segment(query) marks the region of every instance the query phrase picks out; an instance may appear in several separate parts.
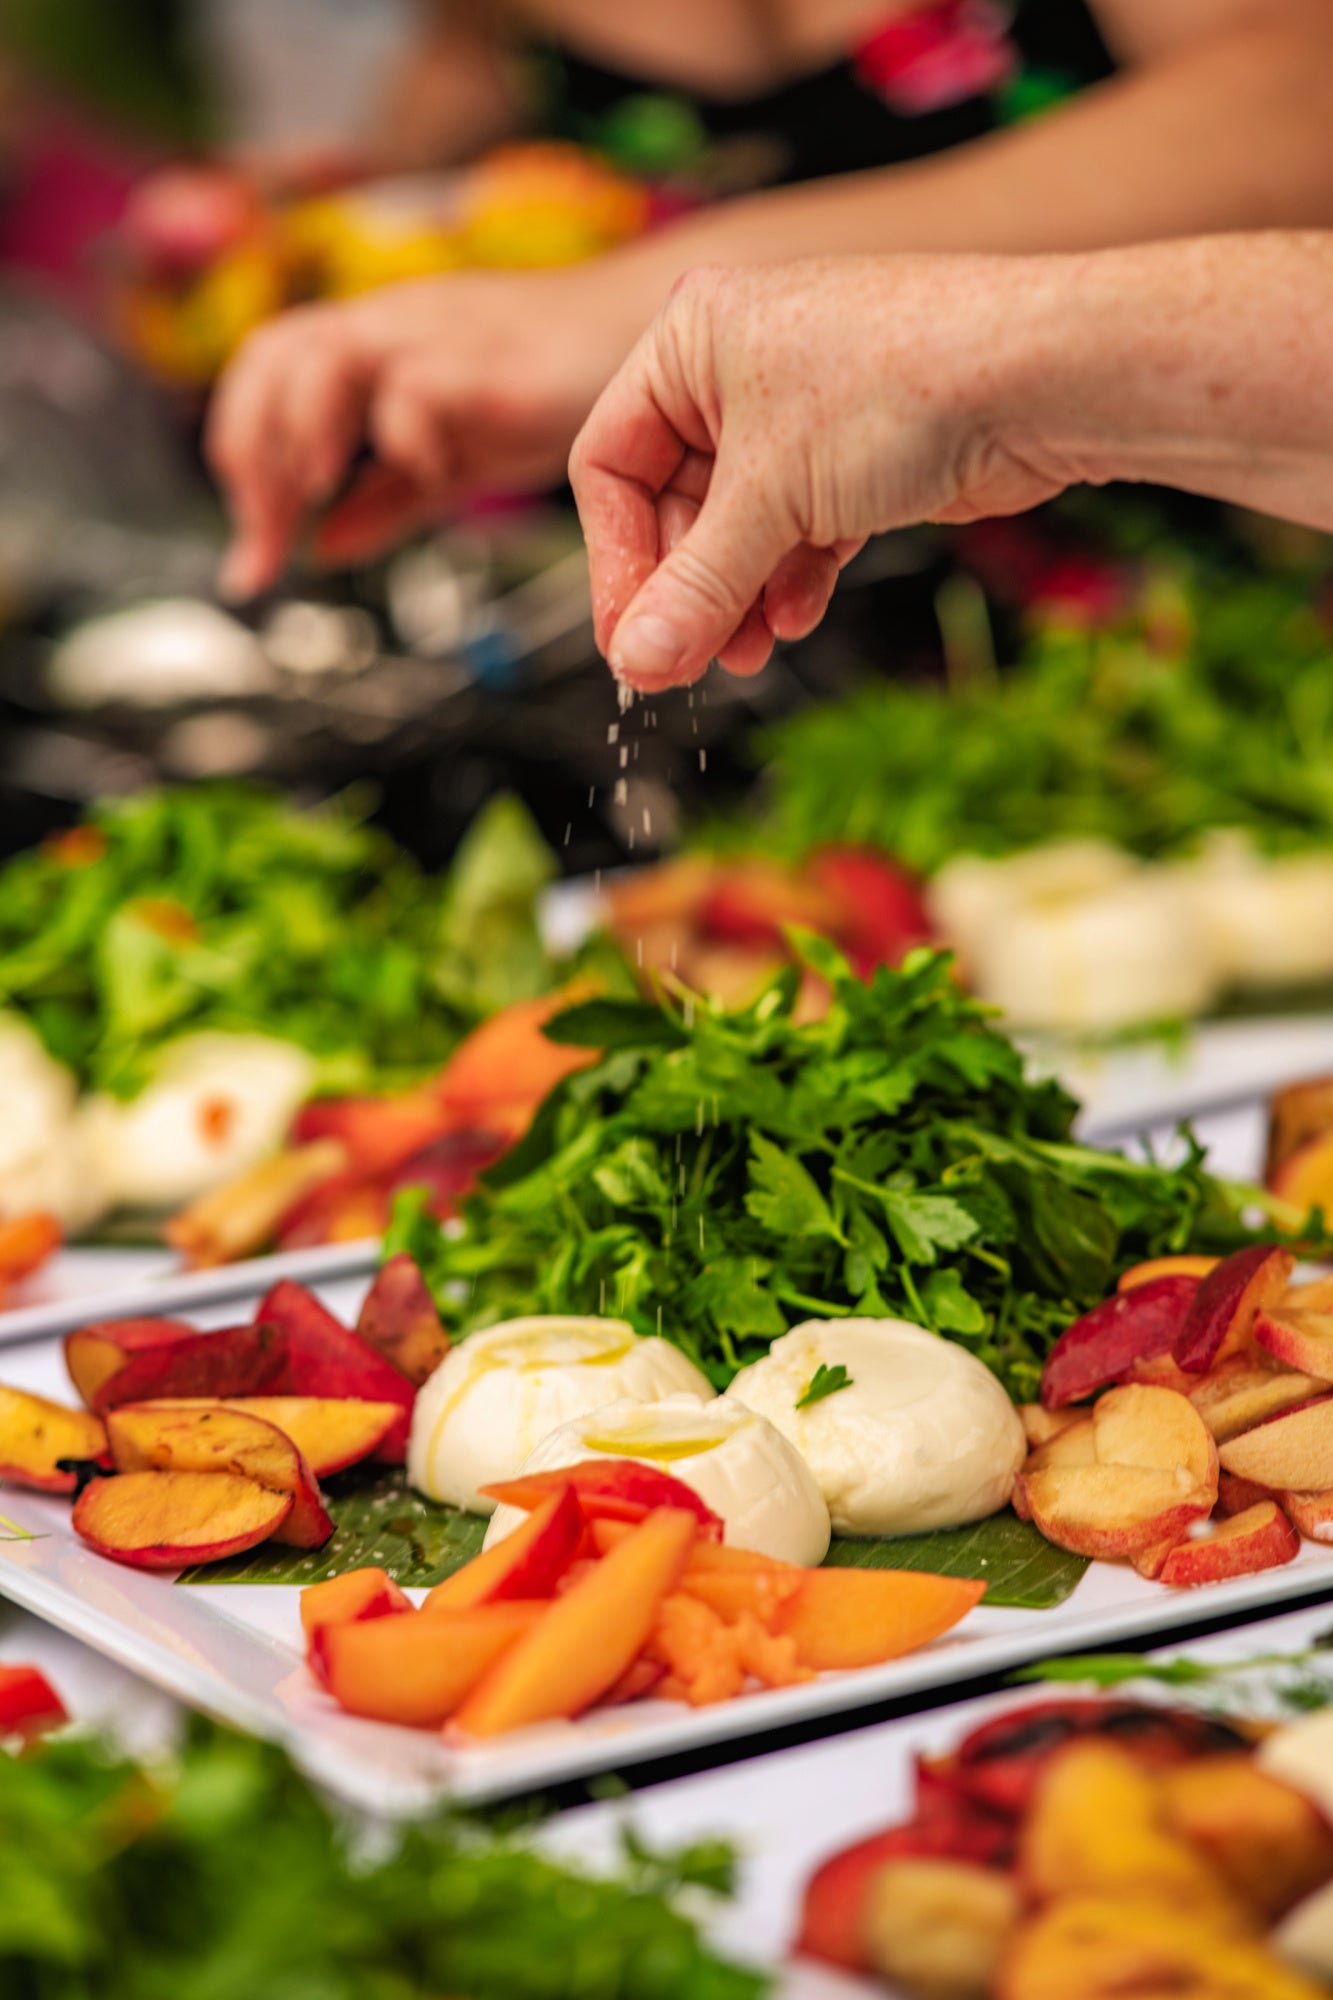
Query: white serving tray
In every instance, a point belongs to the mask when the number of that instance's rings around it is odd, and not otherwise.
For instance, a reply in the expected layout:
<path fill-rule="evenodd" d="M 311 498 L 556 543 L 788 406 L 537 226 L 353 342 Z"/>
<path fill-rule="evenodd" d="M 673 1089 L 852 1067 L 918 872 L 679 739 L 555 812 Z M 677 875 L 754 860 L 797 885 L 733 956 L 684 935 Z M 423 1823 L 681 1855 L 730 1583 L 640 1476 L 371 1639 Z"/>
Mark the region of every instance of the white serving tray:
<path fill-rule="evenodd" d="M 555 1854 L 596 1868 L 613 1864 L 624 1829 L 631 1828 L 651 1845 L 667 1849 L 702 1839 L 726 1839 L 738 1848 L 741 1864 L 737 1898 L 711 1914 L 708 1930 L 719 1947 L 748 1962 L 767 1966 L 782 1961 L 792 1946 L 805 1885 L 817 1866 L 834 1852 L 910 1816 L 913 1806 L 913 1769 L 918 1754 L 944 1754 L 981 1721 L 1026 1699 L 1039 1700 L 1087 1689 L 1033 1686 L 902 1718 L 710 1772 L 653 1786 L 622 1801 L 567 1811 L 543 1830 L 543 1843 Z M 1156 1657 L 1192 1656 L 1217 1662 L 1304 1651 L 1331 1623 L 1326 1605 L 1166 1649 Z M 852 2000 L 852 1995 L 894 2000 L 888 1988 L 841 1975 L 805 1960 L 790 1965 L 781 1989 L 785 2000 Z M 1114 1691 L 1147 1700 L 1188 1703 L 1190 1692 L 1143 1681 Z"/>
<path fill-rule="evenodd" d="M 1038 1612 L 980 1606 L 953 1633 L 905 1659 L 699 1710 L 646 1701 L 458 1750 L 435 1736 L 346 1717 L 309 1677 L 302 1663 L 297 1586 L 267 1585 L 177 1586 L 167 1578 L 136 1571 L 93 1554 L 72 1534 L 67 1502 L 11 1490 L 0 1493 L 0 1511 L 38 1540 L 0 1540 L 0 1594 L 57 1626 L 179 1699 L 257 1733 L 284 1741 L 307 1772 L 351 1800 L 374 1810 L 410 1814 L 445 1794 L 479 1802 L 613 1769 L 960 1683 L 1060 1650 L 1112 1646 L 1196 1619 L 1276 1605 L 1319 1589 L 1333 1593 L 1333 1549 L 1306 1543 L 1294 1564 L 1181 1594 L 1141 1578 L 1126 1566 L 1095 1563 L 1063 1606 Z M 46 1341 L 11 1351 L 2 1370 L 7 1384 L 70 1399 L 58 1342 Z M 332 1311 L 353 1318 L 363 1286 L 347 1282 L 320 1290 Z M 203 1324 L 222 1324 L 238 1310 L 235 1304 L 196 1315 Z"/>

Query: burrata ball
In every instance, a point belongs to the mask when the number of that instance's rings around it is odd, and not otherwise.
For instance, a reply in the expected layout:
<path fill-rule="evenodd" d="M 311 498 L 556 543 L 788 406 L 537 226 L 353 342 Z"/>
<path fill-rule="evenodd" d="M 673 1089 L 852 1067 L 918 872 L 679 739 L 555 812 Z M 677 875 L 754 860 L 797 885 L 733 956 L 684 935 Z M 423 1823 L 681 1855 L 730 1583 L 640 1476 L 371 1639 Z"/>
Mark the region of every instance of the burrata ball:
<path fill-rule="evenodd" d="M 496 1504 L 479 1491 L 486 1484 L 513 1477 L 531 1453 L 553 1430 L 601 1406 L 628 1398 L 643 1405 L 682 1391 L 700 1399 L 713 1394 L 707 1380 L 680 1350 L 662 1338 L 640 1336 L 625 1322 L 594 1317 L 535 1316 L 509 1321 L 475 1333 L 454 1348 L 418 1392 L 415 1404 L 408 1457 L 409 1480 L 424 1495 L 477 1513 L 493 1513 Z"/>
<path fill-rule="evenodd" d="M 850 1319 L 806 1322 L 775 1341 L 768 1356 L 739 1372 L 726 1396 L 767 1417 L 801 1453 L 825 1498 L 835 1530 L 849 1535 L 882 1536 L 957 1526 L 988 1516 L 1006 1504 L 1027 1449 L 1022 1424 L 1012 1403 L 992 1373 L 964 1348 L 920 1327 L 900 1320 Z M 802 1408 L 797 1407 L 821 1366 L 846 1369 L 850 1384 Z"/>
<path fill-rule="evenodd" d="M 829 1513 L 813 1476 L 797 1451 L 767 1419 L 722 1396 L 704 1402 L 692 1395 L 673 1395 L 648 1406 L 619 1400 L 553 1430 L 523 1463 L 522 1472 L 552 1471 L 590 1459 L 628 1459 L 657 1467 L 691 1488 L 723 1522 L 728 1545 L 804 1566 L 818 1565 L 827 1551 L 830 1537 Z M 494 1516 L 485 1541 L 489 1545 L 518 1527 L 525 1516 L 516 1508 L 502 1505 Z"/>

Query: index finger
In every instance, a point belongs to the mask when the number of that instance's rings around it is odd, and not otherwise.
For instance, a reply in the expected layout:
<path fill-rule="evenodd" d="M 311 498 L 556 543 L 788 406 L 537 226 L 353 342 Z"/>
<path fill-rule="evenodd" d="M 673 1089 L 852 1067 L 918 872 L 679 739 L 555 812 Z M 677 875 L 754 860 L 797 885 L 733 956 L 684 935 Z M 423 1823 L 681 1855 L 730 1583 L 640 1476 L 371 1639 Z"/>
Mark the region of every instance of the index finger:
<path fill-rule="evenodd" d="M 659 560 L 658 495 L 669 485 L 686 456 L 687 444 L 660 406 L 636 352 L 599 398 L 574 444 L 569 465 L 569 475 L 588 551 L 595 636 L 604 654 L 622 613 Z"/>

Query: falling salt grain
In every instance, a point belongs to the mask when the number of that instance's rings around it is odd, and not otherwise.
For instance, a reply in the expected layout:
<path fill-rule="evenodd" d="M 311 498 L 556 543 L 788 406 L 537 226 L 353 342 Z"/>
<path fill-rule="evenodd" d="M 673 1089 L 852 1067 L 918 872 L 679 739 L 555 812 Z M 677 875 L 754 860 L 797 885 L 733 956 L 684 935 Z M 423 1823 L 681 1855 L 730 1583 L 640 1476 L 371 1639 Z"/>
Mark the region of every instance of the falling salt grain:
<path fill-rule="evenodd" d="M 572 837 L 572 822 L 566 825 L 563 839 L 563 843 L 566 848 L 570 845 Z"/>
<path fill-rule="evenodd" d="M 645 834 L 651 835 L 652 827 L 651 810 L 645 806 L 642 813 L 642 824 Z"/>
<path fill-rule="evenodd" d="M 707 750 L 701 747 L 698 753 L 700 771 L 705 773 L 707 766 Z"/>
<path fill-rule="evenodd" d="M 620 767 L 622 770 L 626 768 L 629 760 L 629 745 L 620 745 L 619 757 Z"/>
<path fill-rule="evenodd" d="M 620 733 L 620 727 L 619 723 L 613 723 L 608 725 L 607 734 L 607 739 L 608 745 L 614 745 L 618 742 Z"/>
<path fill-rule="evenodd" d="M 613 793 L 613 801 L 616 806 L 624 806 L 627 801 L 627 781 L 623 778 L 616 781 Z"/>
<path fill-rule="evenodd" d="M 588 796 L 588 805 L 591 810 L 595 801 L 596 791 L 595 787 L 590 786 Z"/>

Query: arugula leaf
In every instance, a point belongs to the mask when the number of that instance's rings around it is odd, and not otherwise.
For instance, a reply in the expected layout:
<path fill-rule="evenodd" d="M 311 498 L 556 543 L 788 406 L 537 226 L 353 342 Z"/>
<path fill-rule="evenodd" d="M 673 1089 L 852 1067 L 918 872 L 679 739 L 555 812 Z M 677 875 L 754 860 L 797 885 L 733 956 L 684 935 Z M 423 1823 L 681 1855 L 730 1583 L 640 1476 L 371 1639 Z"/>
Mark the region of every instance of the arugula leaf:
<path fill-rule="evenodd" d="M 844 1364 L 829 1364 L 819 1363 L 814 1375 L 794 1405 L 797 1410 L 805 1409 L 852 1385 L 853 1380 Z"/>

